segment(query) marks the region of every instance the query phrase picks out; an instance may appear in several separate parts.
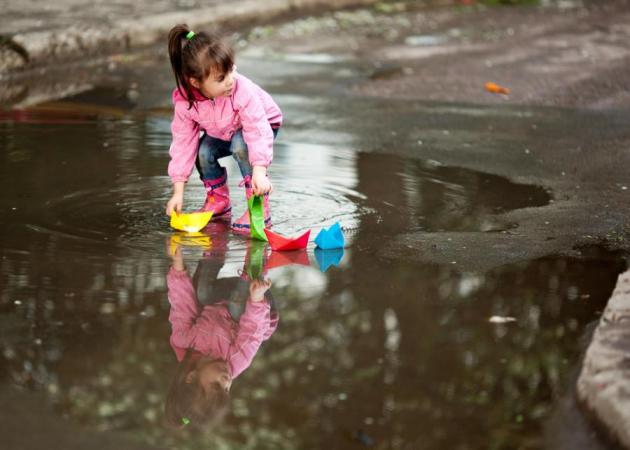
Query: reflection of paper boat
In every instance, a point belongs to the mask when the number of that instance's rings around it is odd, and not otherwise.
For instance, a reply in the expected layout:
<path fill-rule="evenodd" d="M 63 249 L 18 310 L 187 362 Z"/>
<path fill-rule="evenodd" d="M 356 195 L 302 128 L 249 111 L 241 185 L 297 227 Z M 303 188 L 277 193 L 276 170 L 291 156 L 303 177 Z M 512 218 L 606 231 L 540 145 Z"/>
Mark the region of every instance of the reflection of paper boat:
<path fill-rule="evenodd" d="M 307 252 L 304 248 L 300 250 L 289 251 L 283 252 L 272 252 L 272 253 L 268 260 L 266 267 L 268 270 L 294 264 L 299 265 L 309 266 L 310 265 Z"/>
<path fill-rule="evenodd" d="M 248 200 L 248 207 L 250 218 L 250 233 L 252 238 L 264 241 L 268 240 L 264 232 L 265 230 L 264 216 L 263 197 L 261 196 L 252 195 Z"/>
<path fill-rule="evenodd" d="M 320 231 L 315 239 L 315 243 L 319 248 L 324 249 L 336 249 L 344 247 L 344 237 L 339 222 L 337 222 L 328 229 L 323 229 Z"/>
<path fill-rule="evenodd" d="M 212 212 L 200 212 L 177 214 L 174 210 L 171 215 L 170 226 L 175 229 L 188 232 L 198 232 L 206 226 L 212 217 Z"/>
<path fill-rule="evenodd" d="M 263 242 L 258 242 L 252 241 L 248 243 L 249 247 L 246 262 L 246 272 L 250 280 L 260 279 L 264 275 L 265 255 L 267 247 L 267 244 Z"/>
<path fill-rule="evenodd" d="M 307 245 L 310 234 L 310 230 L 295 238 L 288 238 L 272 232 L 271 230 L 263 229 L 273 251 L 287 251 L 292 250 L 305 249 Z"/>
<path fill-rule="evenodd" d="M 205 250 L 211 248 L 212 242 L 209 236 L 205 234 L 198 232 L 193 233 L 179 234 L 173 234 L 170 239 L 170 247 L 171 255 L 174 255 L 176 250 L 178 246 L 191 247 L 201 247 Z"/>
<path fill-rule="evenodd" d="M 316 248 L 314 252 L 317 261 L 321 271 L 326 272 L 330 266 L 338 266 L 344 254 L 344 248 L 330 249 L 326 249 Z"/>

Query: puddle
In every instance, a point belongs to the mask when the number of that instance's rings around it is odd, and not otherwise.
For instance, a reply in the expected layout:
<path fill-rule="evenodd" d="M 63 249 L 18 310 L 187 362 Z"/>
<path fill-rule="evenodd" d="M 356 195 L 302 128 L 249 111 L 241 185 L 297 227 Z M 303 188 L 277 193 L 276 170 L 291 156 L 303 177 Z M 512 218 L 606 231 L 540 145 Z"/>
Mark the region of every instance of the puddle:
<path fill-rule="evenodd" d="M 165 153 L 170 141 L 169 118 L 157 115 L 110 114 L 107 108 L 96 109 L 86 106 L 104 93 L 100 90 L 95 93 L 86 93 L 76 100 L 80 108 L 73 108 L 70 101 L 42 105 L 30 112 L 4 114 L 2 123 L 2 149 L 7 160 L 1 171 L 7 192 L 20 183 L 20 191 L 0 199 L 0 205 L 9 213 L 4 219 L 19 238 L 11 240 L 14 249 L 42 234 L 122 247 L 131 245 L 152 252 L 156 232 L 169 228 L 162 208 L 170 193 L 168 180 L 164 173 Z M 272 200 L 277 231 L 290 234 L 312 228 L 316 231 L 337 221 L 352 229 L 362 214 L 393 215 L 405 221 L 395 231 L 480 231 L 497 230 L 496 226 L 487 222 L 492 215 L 518 208 L 547 205 L 551 196 L 540 187 L 516 184 L 497 176 L 389 155 L 359 152 L 353 140 L 341 135 L 334 140 L 338 145 L 310 144 L 291 140 L 291 136 L 279 139 L 271 175 L 277 189 Z M 193 174 L 187 192 L 187 208 L 192 209 L 203 203 L 204 189 Z M 241 177 L 230 177 L 229 183 L 237 215 L 245 209 L 245 197 L 238 185 Z M 238 173 L 232 161 L 223 159 L 231 174 Z"/>
<path fill-rule="evenodd" d="M 341 222 L 349 244 L 341 254 L 316 254 L 311 246 L 304 253 L 280 254 L 231 233 L 216 223 L 195 239 L 170 232 L 163 208 L 171 189 L 165 173 L 169 138 L 169 114 L 145 110 L 135 113 L 120 99 L 93 108 L 92 101 L 108 97 L 100 89 L 69 101 L 43 105 L 31 111 L 6 113 L 0 119 L 0 177 L 3 242 L 0 252 L 0 319 L 6 332 L 0 344 L 6 376 L 2 384 L 38 391 L 48 400 L 42 411 L 94 431 L 118 433 L 157 447 L 347 448 L 369 444 L 379 448 L 438 448 L 541 447 L 545 438 L 542 428 L 559 397 L 565 393 L 567 377 L 578 361 L 585 326 L 597 318 L 624 264 L 617 256 L 597 249 L 580 259 L 550 258 L 502 267 L 486 273 L 459 272 L 453 267 L 379 259 L 375 251 L 398 233 L 412 231 L 496 231 L 517 225 L 494 222 L 497 213 L 549 204 L 550 196 L 542 187 L 517 184 L 501 177 L 372 150 L 379 144 L 343 125 L 327 100 L 312 101 L 309 115 L 295 112 L 308 98 L 286 97 L 287 124 L 279 134 L 271 176 L 276 190 L 271 199 L 275 230 L 288 235 Z M 202 346 L 220 332 L 203 312 L 228 299 L 220 314 L 227 321 L 225 311 L 240 319 L 252 281 L 261 270 L 272 280 L 269 314 L 262 313 L 263 341 L 251 341 L 230 391 L 230 410 L 220 428 L 193 434 L 194 425 L 177 434 L 164 426 L 167 397 L 188 343 L 172 345 L 173 298 L 184 293 L 188 324 L 195 322 L 197 353 L 205 357 L 215 351 Z M 187 209 L 203 204 L 204 190 L 193 175 L 186 192 Z M 228 179 L 237 215 L 245 209 L 245 199 L 235 176 Z M 168 274 L 177 262 L 168 256 L 179 246 L 182 256 L 179 284 L 174 288 Z M 515 318 L 507 324 L 489 323 L 492 316 Z M 224 160 L 231 175 L 237 172 L 233 162 Z"/>
<path fill-rule="evenodd" d="M 433 35 L 413 35 L 405 37 L 405 44 L 412 46 L 430 46 L 439 45 L 444 43 L 448 40 L 445 36 Z"/>
<path fill-rule="evenodd" d="M 21 255 L 2 260 L 2 321 L 9 333 L 2 341 L 2 355 L 10 383 L 46 393 L 50 410 L 90 429 L 125 431 L 141 441 L 161 447 L 202 448 L 256 443 L 256 448 L 278 448 L 278 441 L 290 441 L 293 448 L 348 447 L 368 438 L 376 445 L 385 446 L 393 439 L 411 448 L 479 448 L 508 439 L 515 447 L 544 445 L 540 427 L 549 418 L 554 401 L 566 391 L 565 383 L 579 356 L 585 326 L 598 316 L 623 264 L 613 256 L 598 251 L 588 259 L 548 258 L 494 270 L 485 274 L 456 272 L 452 267 L 385 262 L 357 249 L 347 253 L 341 266 L 322 274 L 311 256 L 301 263 L 268 269 L 275 315 L 260 320 L 277 320 L 277 328 L 260 344 L 249 340 L 251 361 L 241 362 L 230 392 L 230 411 L 221 426 L 198 435 L 192 428 L 176 434 L 164 426 L 165 405 L 184 350 L 172 342 L 172 305 L 183 292 L 193 292 L 195 317 L 206 317 L 217 300 L 228 300 L 227 312 L 242 315 L 249 286 L 246 278 L 254 250 L 233 248 L 231 238 L 214 230 L 212 244 L 201 253 L 190 247 L 184 247 L 185 280 L 169 286 L 170 263 L 163 253 L 150 257 L 105 259 L 86 254 L 84 260 L 68 261 L 67 254 L 55 253 L 64 264 L 52 265 L 47 256 L 29 259 Z M 196 333 L 211 339 L 218 330 L 197 319 Z M 499 325 L 488 322 L 492 316 L 514 317 L 514 322 Z M 358 249 L 365 238 L 360 230 L 355 242 Z M 182 290 L 181 282 L 194 286 L 193 291 Z M 199 344 L 200 355 L 210 351 Z"/>
<path fill-rule="evenodd" d="M 367 198 L 366 203 L 375 210 L 380 218 L 379 227 L 384 233 L 405 231 L 498 231 L 516 226 L 515 224 L 501 223 L 494 215 L 521 208 L 545 206 L 551 199 L 550 195 L 543 187 L 514 183 L 502 177 L 460 168 L 447 167 L 434 162 L 376 153 L 359 154 L 358 166 L 363 180 L 369 180 L 358 187 Z"/>

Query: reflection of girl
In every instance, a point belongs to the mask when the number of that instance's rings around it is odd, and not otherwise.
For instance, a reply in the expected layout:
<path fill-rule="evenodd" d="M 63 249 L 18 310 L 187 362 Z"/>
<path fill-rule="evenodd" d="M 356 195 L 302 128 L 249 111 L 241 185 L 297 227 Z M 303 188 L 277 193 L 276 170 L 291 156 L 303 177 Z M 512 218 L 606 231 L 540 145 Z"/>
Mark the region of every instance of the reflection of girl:
<path fill-rule="evenodd" d="M 173 264 L 167 276 L 168 296 L 171 308 L 169 318 L 172 326 L 171 345 L 180 363 L 167 395 L 166 404 L 166 417 L 169 424 L 178 427 L 191 423 L 196 426 L 218 421 L 226 412 L 229 391 L 233 380 L 250 365 L 262 342 L 270 337 L 277 324 L 272 318 L 270 303 L 264 297 L 271 285 L 271 281 L 259 280 L 250 281 L 247 302 L 237 322 L 229 312 L 227 301 L 216 299 L 210 304 L 200 304 L 192 281 L 185 268 L 179 247 L 172 258 Z"/>

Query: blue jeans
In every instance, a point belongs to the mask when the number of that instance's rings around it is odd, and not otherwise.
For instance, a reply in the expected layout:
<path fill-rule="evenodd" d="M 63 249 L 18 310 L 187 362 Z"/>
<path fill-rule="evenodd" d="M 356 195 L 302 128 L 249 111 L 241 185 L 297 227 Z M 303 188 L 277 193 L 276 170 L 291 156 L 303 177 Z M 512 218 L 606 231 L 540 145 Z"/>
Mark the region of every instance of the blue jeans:
<path fill-rule="evenodd" d="M 252 176 L 252 168 L 249 162 L 249 155 L 246 143 L 243 140 L 242 129 L 235 132 L 231 141 L 226 141 L 215 138 L 205 134 L 201 137 L 197 157 L 196 166 L 202 180 L 214 180 L 224 175 L 224 168 L 218 163 L 218 159 L 228 156 L 233 156 L 237 163 L 243 178 Z M 275 141 L 279 128 L 272 129 Z"/>

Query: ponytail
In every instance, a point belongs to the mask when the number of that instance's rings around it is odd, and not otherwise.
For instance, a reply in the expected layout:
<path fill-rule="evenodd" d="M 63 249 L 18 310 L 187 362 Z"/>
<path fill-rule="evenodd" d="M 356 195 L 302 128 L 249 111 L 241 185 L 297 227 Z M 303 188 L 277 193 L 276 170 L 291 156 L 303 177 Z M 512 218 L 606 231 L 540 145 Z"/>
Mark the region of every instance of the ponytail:
<path fill-rule="evenodd" d="M 171 66 L 175 77 L 177 88 L 181 95 L 189 101 L 189 108 L 192 107 L 192 99 L 194 99 L 192 88 L 183 70 L 183 60 L 182 55 L 185 42 L 186 36 L 190 31 L 186 24 L 179 24 L 172 28 L 169 33 L 168 40 L 168 49 Z"/>
<path fill-rule="evenodd" d="M 223 75 L 231 70 L 234 64 L 234 54 L 232 48 L 217 35 L 203 32 L 195 33 L 185 24 L 178 24 L 170 30 L 168 38 L 168 49 L 171 66 L 175 77 L 177 88 L 181 95 L 189 101 L 189 110 L 195 102 L 194 88 L 190 83 L 189 78 L 193 78 L 203 82 L 210 74 L 214 73 Z"/>

